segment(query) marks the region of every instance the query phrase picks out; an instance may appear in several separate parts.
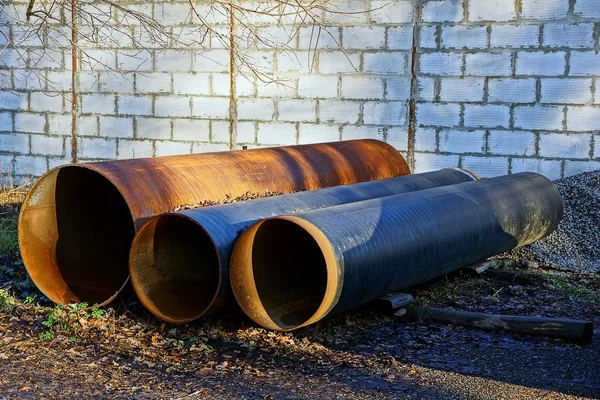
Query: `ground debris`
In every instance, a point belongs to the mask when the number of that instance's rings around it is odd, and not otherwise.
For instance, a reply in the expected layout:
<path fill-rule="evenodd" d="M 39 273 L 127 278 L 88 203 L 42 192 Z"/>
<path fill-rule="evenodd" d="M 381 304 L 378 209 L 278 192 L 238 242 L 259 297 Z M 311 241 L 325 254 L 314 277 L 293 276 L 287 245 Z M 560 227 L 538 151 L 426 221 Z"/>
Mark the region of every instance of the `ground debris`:
<path fill-rule="evenodd" d="M 197 203 L 185 204 L 176 207 L 171 211 L 175 212 L 218 205 L 223 204 L 227 204 L 250 200 L 269 197 L 281 195 L 284 193 L 275 191 L 265 190 L 265 193 L 256 193 L 248 191 L 244 194 L 240 196 L 234 197 L 228 194 L 224 198 L 213 201 L 214 200 L 205 200 Z"/>

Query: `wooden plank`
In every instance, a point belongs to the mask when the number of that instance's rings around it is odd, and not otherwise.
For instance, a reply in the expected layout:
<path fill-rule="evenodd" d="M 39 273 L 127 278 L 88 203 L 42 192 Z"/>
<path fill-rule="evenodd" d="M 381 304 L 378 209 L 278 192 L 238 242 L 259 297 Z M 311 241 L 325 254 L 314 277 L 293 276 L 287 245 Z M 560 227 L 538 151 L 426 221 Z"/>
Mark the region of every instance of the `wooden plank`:
<path fill-rule="evenodd" d="M 432 320 L 444 323 L 474 327 L 489 330 L 501 329 L 507 331 L 531 335 L 558 338 L 573 341 L 589 342 L 593 335 L 593 323 L 589 321 L 558 318 L 551 318 L 490 314 L 460 311 L 430 307 L 411 306 L 406 308 L 406 313 L 403 317 L 412 321 Z"/>
<path fill-rule="evenodd" d="M 400 308 L 405 307 L 409 305 L 414 302 L 414 298 L 411 294 L 403 293 L 392 293 L 380 298 L 378 302 L 377 301 L 378 305 L 389 310 L 396 310 Z"/>

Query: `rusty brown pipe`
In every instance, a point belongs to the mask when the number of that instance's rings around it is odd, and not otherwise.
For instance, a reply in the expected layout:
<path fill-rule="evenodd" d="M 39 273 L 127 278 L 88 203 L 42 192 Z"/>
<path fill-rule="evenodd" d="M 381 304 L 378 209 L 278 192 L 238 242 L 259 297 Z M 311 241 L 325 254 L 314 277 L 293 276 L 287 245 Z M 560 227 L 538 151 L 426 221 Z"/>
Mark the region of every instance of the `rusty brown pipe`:
<path fill-rule="evenodd" d="M 128 257 L 131 243 L 135 233 L 150 217 L 172 210 L 179 205 L 239 196 L 247 192 L 263 193 L 267 190 L 287 193 L 386 178 L 409 174 L 409 168 L 404 159 L 391 145 L 375 140 L 352 141 L 227 152 L 90 163 L 65 166 L 49 171 L 33 185 L 23 205 L 19 225 L 20 248 L 26 268 L 33 281 L 47 298 L 60 303 L 83 302 L 106 304 L 113 300 L 128 282 Z"/>
<path fill-rule="evenodd" d="M 137 232 L 131 247 L 129 267 L 132 285 L 143 305 L 160 319 L 174 323 L 190 322 L 206 314 L 217 310 L 231 299 L 229 287 L 229 262 L 234 245 L 241 232 L 258 220 L 269 217 L 307 211 L 432 188 L 472 181 L 476 179 L 474 175 L 459 169 L 450 168 L 432 172 L 359 183 L 254 200 L 162 214 L 151 219 Z"/>

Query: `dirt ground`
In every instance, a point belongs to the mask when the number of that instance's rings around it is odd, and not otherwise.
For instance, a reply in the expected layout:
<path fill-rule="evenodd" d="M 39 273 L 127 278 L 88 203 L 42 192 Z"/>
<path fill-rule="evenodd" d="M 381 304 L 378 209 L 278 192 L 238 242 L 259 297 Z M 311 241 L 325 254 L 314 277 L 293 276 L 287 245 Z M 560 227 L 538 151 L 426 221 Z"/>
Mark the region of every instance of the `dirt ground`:
<path fill-rule="evenodd" d="M 164 324 L 152 317 L 134 299 L 124 299 L 103 310 L 81 306 L 53 306 L 35 289 L 25 274 L 14 236 L 20 193 L 5 195 L 0 214 L 0 398 L 99 398 L 332 399 L 553 399 L 600 398 L 600 335 L 596 334 L 591 343 L 570 343 L 555 339 L 538 338 L 495 331 L 485 331 L 429 322 L 408 322 L 398 315 L 371 304 L 291 333 L 273 333 L 256 327 L 236 310 L 187 325 Z M 533 265 L 514 277 L 500 277 L 459 272 L 410 290 L 419 303 L 469 311 L 588 319 L 600 324 L 600 274 L 555 270 L 543 265 Z"/>

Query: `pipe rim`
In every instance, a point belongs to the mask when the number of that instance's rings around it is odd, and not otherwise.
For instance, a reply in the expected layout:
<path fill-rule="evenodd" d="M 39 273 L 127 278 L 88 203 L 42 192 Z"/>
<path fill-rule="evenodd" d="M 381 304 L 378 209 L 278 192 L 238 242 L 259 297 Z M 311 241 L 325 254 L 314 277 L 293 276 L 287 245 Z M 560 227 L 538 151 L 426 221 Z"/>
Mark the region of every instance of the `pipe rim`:
<path fill-rule="evenodd" d="M 342 259 L 338 256 L 331 243 L 324 233 L 311 222 L 295 216 L 280 216 L 262 220 L 253 225 L 244 232 L 236 243 L 231 257 L 230 270 L 230 280 L 233 293 L 238 304 L 244 313 L 257 324 L 271 330 L 280 331 L 289 331 L 301 328 L 314 323 L 322 319 L 332 310 L 339 300 L 343 285 L 343 274 Z M 299 324 L 291 325 L 278 324 L 269 314 L 262 302 L 254 277 L 252 265 L 252 254 L 255 237 L 262 225 L 274 220 L 285 221 L 303 229 L 317 244 L 323 256 L 325 263 L 327 281 L 324 295 L 316 311 L 308 318 Z"/>
<path fill-rule="evenodd" d="M 66 169 L 80 169 L 92 172 L 96 174 L 111 185 L 119 194 L 120 198 L 124 203 L 131 220 L 134 233 L 136 230 L 134 217 L 131 211 L 131 206 L 124 195 L 120 188 L 100 169 L 95 168 L 92 162 L 88 164 L 72 164 L 62 165 L 51 169 L 38 178 L 30 188 L 22 204 L 18 219 L 18 242 L 22 260 L 28 275 L 37 288 L 43 295 L 55 303 L 61 304 L 78 303 L 82 301 L 69 289 L 69 285 L 63 280 L 61 282 L 53 281 L 45 282 L 38 278 L 37 268 L 32 267 L 40 263 L 36 256 L 29 254 L 28 246 L 24 244 L 28 241 L 24 228 L 24 223 L 25 215 L 32 206 L 33 196 L 43 196 L 43 193 L 37 193 L 41 186 L 46 185 L 53 185 L 51 194 L 56 200 L 56 186 L 59 172 Z M 129 275 L 127 270 L 127 275 L 121 284 L 116 289 L 114 293 L 105 300 L 94 304 L 98 306 L 104 306 L 109 304 L 117 298 L 130 281 Z M 57 285 L 64 286 L 64 292 L 63 296 L 58 296 L 54 294 L 57 291 L 50 288 Z M 58 270 L 58 264 L 56 260 L 56 250 L 54 250 L 54 255 L 49 257 L 54 260 L 54 269 Z M 58 236 L 55 240 L 54 246 L 56 247 Z M 53 262 L 45 259 L 44 263 Z M 56 209 L 56 202 L 53 207 Z M 56 210 L 53 215 L 56 217 Z"/>
<path fill-rule="evenodd" d="M 151 218 L 142 225 L 137 232 L 131 244 L 129 255 L 129 278 L 136 295 L 144 307 L 159 319 L 171 323 L 180 324 L 192 322 L 204 316 L 213 306 L 218 298 L 223 285 L 222 264 L 221 257 L 213 237 L 209 233 L 200 223 L 190 216 L 182 213 L 172 212 L 168 212 Z M 192 222 L 196 228 L 200 229 L 210 241 L 212 248 L 217 259 L 217 280 L 214 292 L 206 306 L 187 318 L 175 318 L 161 311 L 154 303 L 151 297 L 146 295 L 142 290 L 143 284 L 137 275 L 136 270 L 139 264 L 134 260 L 137 252 L 142 245 L 140 242 L 147 233 L 148 229 L 152 229 L 152 236 L 154 239 L 154 232 L 159 221 L 166 218 L 173 219 L 183 219 L 188 222 Z"/>

